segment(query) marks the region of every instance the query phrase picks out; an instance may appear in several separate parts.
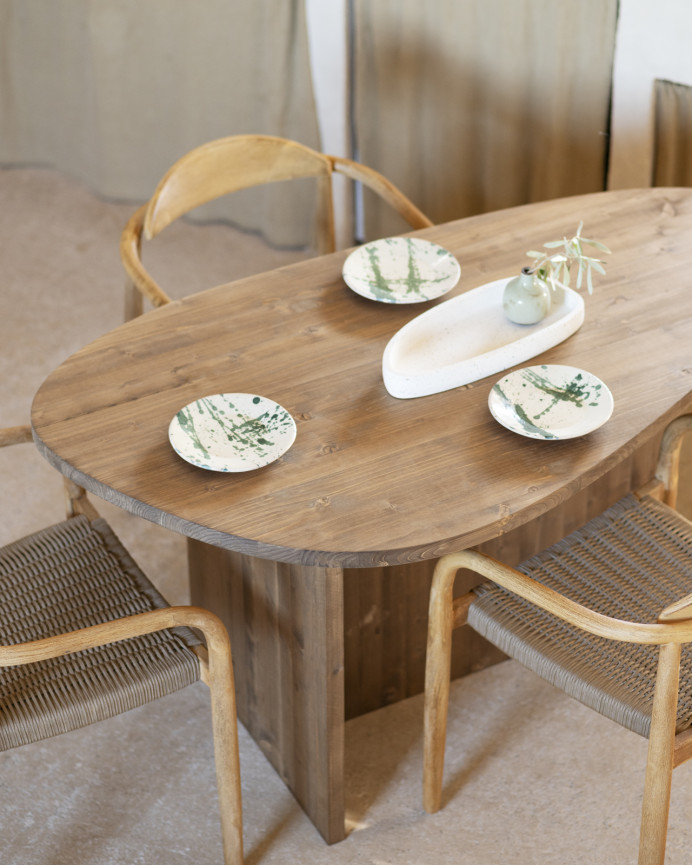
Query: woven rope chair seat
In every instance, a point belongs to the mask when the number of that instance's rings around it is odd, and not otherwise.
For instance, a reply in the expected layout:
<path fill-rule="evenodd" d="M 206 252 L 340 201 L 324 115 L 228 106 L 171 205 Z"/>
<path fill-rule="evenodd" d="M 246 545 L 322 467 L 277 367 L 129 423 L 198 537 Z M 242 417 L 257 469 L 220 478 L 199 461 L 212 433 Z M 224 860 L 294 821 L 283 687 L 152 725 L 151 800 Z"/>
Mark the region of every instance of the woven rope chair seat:
<path fill-rule="evenodd" d="M 669 507 L 647 496 L 640 501 L 630 494 L 582 528 L 520 565 L 517 569 L 590 609 L 616 618 L 643 623 L 655 622 L 662 609 L 692 592 L 692 524 Z M 476 589 L 477 598 L 469 609 L 468 624 L 509 655 L 583 703 L 639 734 L 648 738 L 659 647 L 618 642 L 588 634 L 489 582 Z M 692 722 L 692 653 L 689 646 L 683 646 L 676 731 L 686 729 Z"/>
<path fill-rule="evenodd" d="M 139 569 L 103 518 L 91 521 L 79 515 L 0 549 L 0 645 L 14 645 L 169 606 Z M 66 732 L 127 711 L 191 684 L 200 678 L 199 662 L 191 647 L 201 642 L 189 629 L 175 628 L 23 666 L 0 668 L 0 751 Z"/>

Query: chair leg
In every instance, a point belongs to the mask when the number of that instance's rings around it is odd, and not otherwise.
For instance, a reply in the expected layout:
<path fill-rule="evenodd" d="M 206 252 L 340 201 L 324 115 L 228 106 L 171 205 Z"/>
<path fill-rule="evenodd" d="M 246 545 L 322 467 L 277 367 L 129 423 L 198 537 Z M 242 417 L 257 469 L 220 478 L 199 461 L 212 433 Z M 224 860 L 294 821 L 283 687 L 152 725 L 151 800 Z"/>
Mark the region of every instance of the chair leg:
<path fill-rule="evenodd" d="M 143 314 L 143 296 L 137 289 L 131 279 L 127 278 L 124 290 L 124 321 L 127 322 Z"/>
<path fill-rule="evenodd" d="M 209 654 L 208 683 L 210 689 L 216 773 L 225 865 L 243 865 L 242 808 L 237 722 L 234 681 L 229 639 L 225 629 L 211 638 L 209 632 L 205 629 Z"/>
<path fill-rule="evenodd" d="M 692 429 L 692 415 L 687 414 L 677 418 L 669 424 L 664 433 L 660 447 L 655 477 L 663 481 L 665 490 L 664 502 L 675 509 L 677 500 L 680 456 L 682 443 L 686 433 Z"/>
<path fill-rule="evenodd" d="M 436 568 L 433 577 L 430 596 L 425 681 L 424 720 L 423 806 L 428 813 L 439 811 L 441 800 L 451 668 L 451 649 L 453 626 L 453 583 L 458 568 L 440 560 Z"/>
<path fill-rule="evenodd" d="M 666 644 L 661 646 L 656 682 L 647 760 L 640 838 L 639 865 L 664 865 L 670 796 L 674 755 L 675 731 L 681 648 L 676 644 Z"/>
<path fill-rule="evenodd" d="M 87 516 L 90 521 L 99 518 L 99 513 L 91 503 L 87 496 L 86 490 L 75 483 L 70 479 L 64 476 L 64 488 L 66 511 L 67 518 L 82 514 Z"/>

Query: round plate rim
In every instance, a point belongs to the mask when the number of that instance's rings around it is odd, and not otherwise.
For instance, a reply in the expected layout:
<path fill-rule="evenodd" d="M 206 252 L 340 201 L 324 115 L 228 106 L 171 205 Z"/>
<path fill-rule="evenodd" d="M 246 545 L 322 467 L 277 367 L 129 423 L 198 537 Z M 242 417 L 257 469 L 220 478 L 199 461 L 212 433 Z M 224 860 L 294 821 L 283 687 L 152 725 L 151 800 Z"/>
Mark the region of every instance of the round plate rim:
<path fill-rule="evenodd" d="M 258 394 L 247 392 L 223 391 L 202 396 L 188 402 L 175 412 L 168 425 L 168 436 L 169 442 L 175 453 L 187 463 L 201 469 L 226 473 L 241 473 L 255 470 L 262 468 L 275 462 L 288 451 L 295 441 L 297 433 L 297 428 L 295 420 L 288 410 L 276 400 Z M 174 442 L 173 430 L 175 426 L 180 429 L 178 415 L 186 409 L 197 405 L 204 400 L 222 397 L 228 399 L 242 397 L 257 398 L 274 405 L 281 409 L 290 420 L 292 433 L 288 442 L 281 452 L 265 462 L 258 465 L 236 468 L 205 464 L 200 461 L 196 461 L 180 451 Z"/>
<path fill-rule="evenodd" d="M 348 288 L 358 295 L 377 302 L 395 305 L 401 305 L 421 303 L 444 296 L 457 285 L 461 276 L 461 267 L 457 259 L 450 250 L 438 243 L 424 238 L 410 238 L 395 236 L 382 238 L 365 243 L 353 250 L 344 261 L 342 267 L 342 277 Z M 357 257 L 363 254 L 364 250 L 370 247 L 384 244 L 393 240 L 398 241 L 411 241 L 417 244 L 422 244 L 437 249 L 443 250 L 447 257 L 452 263 L 456 277 L 450 286 L 441 291 L 427 296 L 414 299 L 381 298 L 374 296 L 371 292 L 361 288 L 349 280 L 349 276 L 346 272 L 348 263 Z"/>
<path fill-rule="evenodd" d="M 548 441 L 563 441 L 581 437 L 590 433 L 604 425 L 611 418 L 614 408 L 614 398 L 610 389 L 604 381 L 599 377 L 585 369 L 567 364 L 535 364 L 510 371 L 493 383 L 488 396 L 488 408 L 495 421 L 506 429 L 518 435 L 535 440 Z M 525 430 L 517 426 L 510 426 L 496 413 L 493 402 L 499 399 L 495 394 L 495 387 L 500 385 L 510 377 L 517 376 L 528 370 L 544 370 L 551 369 L 570 370 L 574 373 L 586 374 L 595 383 L 600 384 L 607 399 L 603 407 L 609 409 L 604 417 L 594 424 L 585 429 L 570 433 L 556 433 L 552 435 L 542 435 Z"/>

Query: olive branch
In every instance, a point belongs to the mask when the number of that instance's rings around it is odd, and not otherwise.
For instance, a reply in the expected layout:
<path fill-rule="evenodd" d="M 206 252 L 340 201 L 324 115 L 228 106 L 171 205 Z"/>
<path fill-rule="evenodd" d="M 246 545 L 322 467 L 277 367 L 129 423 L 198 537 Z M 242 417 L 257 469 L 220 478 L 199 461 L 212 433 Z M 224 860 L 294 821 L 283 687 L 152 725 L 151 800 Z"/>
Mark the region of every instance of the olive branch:
<path fill-rule="evenodd" d="M 609 248 L 599 241 L 588 239 L 581 236 L 584 221 L 580 221 L 576 234 L 570 238 L 544 243 L 546 249 L 560 249 L 560 251 L 552 254 L 533 250 L 528 251 L 526 255 L 535 260 L 534 265 L 526 270 L 549 283 L 554 291 L 558 285 L 569 288 L 572 268 L 577 265 L 576 289 L 581 289 L 585 276 L 589 295 L 593 293 L 592 270 L 605 275 L 604 261 L 586 254 L 584 246 L 592 247 L 599 252 L 607 254 L 611 252 Z"/>

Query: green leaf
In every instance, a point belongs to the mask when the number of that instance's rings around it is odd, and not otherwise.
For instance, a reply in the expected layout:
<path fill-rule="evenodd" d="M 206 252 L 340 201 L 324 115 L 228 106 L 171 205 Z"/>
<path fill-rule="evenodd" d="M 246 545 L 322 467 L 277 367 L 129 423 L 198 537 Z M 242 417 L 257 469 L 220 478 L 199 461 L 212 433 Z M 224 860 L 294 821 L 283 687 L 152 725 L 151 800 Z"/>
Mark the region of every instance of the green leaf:
<path fill-rule="evenodd" d="M 588 240 L 582 237 L 582 242 L 589 245 L 594 247 L 600 251 L 605 252 L 603 253 L 611 254 L 611 250 L 604 244 L 600 242 L 593 240 Z"/>
<path fill-rule="evenodd" d="M 584 275 L 586 274 L 589 293 L 593 292 L 592 275 L 592 270 L 605 275 L 604 262 L 600 259 L 587 255 L 584 250 L 587 246 L 605 253 L 610 254 L 610 249 L 599 241 L 584 238 L 580 235 L 584 225 L 582 220 L 578 225 L 575 235 L 570 238 L 564 237 L 560 240 L 546 242 L 543 248 L 560 250 L 551 255 L 534 250 L 527 252 L 528 257 L 539 260 L 535 267 L 535 271 L 543 279 L 549 281 L 553 288 L 559 284 L 569 287 L 570 283 L 572 265 L 576 265 L 578 269 L 576 273 L 576 289 L 582 288 Z"/>
<path fill-rule="evenodd" d="M 571 276 L 569 267 L 567 262 L 563 263 L 558 272 L 561 282 L 569 288 Z"/>

